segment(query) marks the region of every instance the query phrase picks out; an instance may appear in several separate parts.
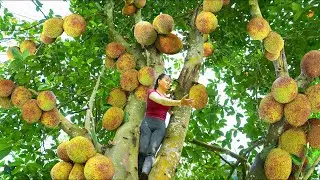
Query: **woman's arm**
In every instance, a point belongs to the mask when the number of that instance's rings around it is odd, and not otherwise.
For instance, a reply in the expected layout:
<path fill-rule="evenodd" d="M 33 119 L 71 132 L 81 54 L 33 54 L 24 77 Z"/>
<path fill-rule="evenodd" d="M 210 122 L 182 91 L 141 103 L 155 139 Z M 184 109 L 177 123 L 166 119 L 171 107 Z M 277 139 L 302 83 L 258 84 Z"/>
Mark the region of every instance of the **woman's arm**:
<path fill-rule="evenodd" d="M 160 96 L 158 93 L 154 92 L 152 92 L 151 94 L 150 92 L 149 98 L 153 101 L 164 106 L 181 106 L 181 100 L 174 100 Z"/>

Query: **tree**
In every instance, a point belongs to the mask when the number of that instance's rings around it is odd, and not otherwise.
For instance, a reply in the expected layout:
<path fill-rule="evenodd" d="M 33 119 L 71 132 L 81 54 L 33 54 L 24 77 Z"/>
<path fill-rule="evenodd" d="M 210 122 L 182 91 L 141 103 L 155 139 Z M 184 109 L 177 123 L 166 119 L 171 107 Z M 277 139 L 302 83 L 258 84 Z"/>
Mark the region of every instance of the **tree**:
<path fill-rule="evenodd" d="M 152 66 L 158 74 L 165 71 L 164 62 L 174 65 L 165 70 L 169 72 L 180 70 L 174 95 L 177 100 L 188 93 L 193 83 L 198 81 L 199 76 L 211 70 L 215 77 L 210 77 L 206 88 L 209 96 L 208 104 L 202 111 L 184 107 L 175 108 L 166 135 L 154 166 L 149 177 L 152 179 L 189 178 L 209 179 L 258 177 L 265 178 L 264 161 L 269 151 L 277 145 L 279 136 L 284 132 L 285 119 L 270 125 L 259 118 L 258 109 L 262 97 L 271 91 L 271 85 L 282 72 L 294 77 L 302 89 L 317 82 L 319 78 L 309 78 L 300 73 L 300 61 L 307 52 L 319 49 L 319 15 L 318 2 L 292 1 L 258 1 L 232 1 L 216 13 L 219 24 L 218 28 L 209 35 L 208 41 L 213 42 L 215 51 L 213 55 L 203 58 L 203 44 L 205 40 L 194 24 L 196 17 L 203 10 L 202 1 L 148 1 L 147 5 L 129 17 L 121 14 L 125 3 L 111 0 L 90 2 L 75 0 L 70 2 L 71 11 L 84 17 L 87 24 L 85 33 L 81 37 L 63 39 L 59 37 L 53 44 L 47 45 L 39 42 L 43 24 L 45 20 L 55 16 L 53 11 L 44 15 L 44 19 L 35 22 L 19 21 L 4 8 L 4 16 L 0 18 L 1 32 L 0 37 L 3 42 L 9 37 L 19 42 L 25 39 L 32 39 L 38 43 L 36 55 L 14 53 L 14 60 L 5 62 L 0 71 L 2 78 L 13 80 L 17 84 L 33 90 L 33 98 L 39 92 L 45 90 L 53 91 L 58 101 L 57 107 L 60 112 L 61 128 L 49 129 L 39 123 L 29 124 L 22 120 L 20 108 L 2 109 L 0 132 L 2 136 L 0 145 L 0 158 L 11 157 L 10 162 L 0 161 L 4 168 L 1 176 L 5 178 L 38 178 L 49 179 L 51 167 L 59 161 L 55 153 L 62 130 L 72 137 L 79 135 L 90 137 L 94 143 L 96 149 L 112 159 L 115 169 L 114 179 L 136 179 L 139 132 L 139 124 L 143 118 L 145 103 L 136 99 L 132 92 L 125 106 L 125 121 L 116 131 L 107 131 L 101 127 L 103 115 L 110 106 L 105 100 L 113 88 L 120 86 L 120 72 L 104 68 L 105 46 L 112 41 L 120 42 L 137 60 L 137 67 Z M 175 31 L 183 37 L 183 61 L 161 53 L 153 46 L 143 47 L 137 43 L 133 33 L 134 25 L 142 20 L 150 22 L 162 12 L 172 16 L 175 22 Z M 281 55 L 273 64 L 264 57 L 264 49 L 262 41 L 253 41 L 246 31 L 248 20 L 260 14 L 268 21 L 272 29 L 283 37 L 285 44 Z M 293 164 L 298 165 L 299 172 L 306 177 L 309 171 L 314 173 L 309 177 L 316 177 L 317 173 L 312 165 L 317 165 L 319 158 L 319 150 L 308 148 L 307 154 L 301 158 L 292 155 Z M 242 150 L 238 154 L 231 151 L 232 143 L 242 133 L 250 140 L 246 147 L 236 147 Z M 37 10 L 41 10 L 41 2 L 33 1 Z M 304 171 L 301 165 L 308 158 L 309 164 Z M 1 46 L 1 51 L 6 51 L 7 47 Z M 316 112 L 309 117 L 319 117 Z M 233 127 L 227 125 L 236 121 Z M 222 129 L 226 127 L 230 128 L 226 131 Z"/>

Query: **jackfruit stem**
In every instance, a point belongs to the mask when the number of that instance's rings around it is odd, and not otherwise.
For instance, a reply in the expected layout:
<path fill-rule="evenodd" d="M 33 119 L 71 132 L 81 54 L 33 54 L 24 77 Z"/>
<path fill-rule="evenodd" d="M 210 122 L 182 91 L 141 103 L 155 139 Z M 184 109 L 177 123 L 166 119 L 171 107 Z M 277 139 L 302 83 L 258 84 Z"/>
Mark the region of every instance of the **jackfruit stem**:
<path fill-rule="evenodd" d="M 251 6 L 250 10 L 251 8 L 251 15 L 254 17 L 262 17 L 262 15 L 259 7 L 258 0 L 249 0 L 249 5 Z"/>

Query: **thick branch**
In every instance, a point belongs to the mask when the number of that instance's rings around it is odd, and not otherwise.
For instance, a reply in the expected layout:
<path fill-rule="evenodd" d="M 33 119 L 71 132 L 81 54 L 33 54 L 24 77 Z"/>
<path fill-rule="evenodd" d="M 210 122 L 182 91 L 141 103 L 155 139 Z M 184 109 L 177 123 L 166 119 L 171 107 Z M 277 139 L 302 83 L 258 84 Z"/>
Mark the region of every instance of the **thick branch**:
<path fill-rule="evenodd" d="M 194 144 L 205 148 L 211 151 L 218 152 L 220 152 L 231 156 L 232 157 L 241 161 L 246 161 L 246 158 L 243 157 L 227 149 L 221 148 L 220 146 L 214 145 L 210 145 L 201 141 L 194 139 L 191 141 L 190 142 Z"/>
<path fill-rule="evenodd" d="M 250 10 L 251 8 L 251 13 L 252 17 L 262 17 L 262 15 L 258 4 L 258 0 L 249 0 Z"/>
<path fill-rule="evenodd" d="M 70 136 L 72 137 L 81 136 L 89 137 L 89 136 L 88 132 L 84 129 L 80 128 L 77 126 L 73 124 L 67 119 L 59 112 L 60 124 L 61 129 L 65 132 Z"/>

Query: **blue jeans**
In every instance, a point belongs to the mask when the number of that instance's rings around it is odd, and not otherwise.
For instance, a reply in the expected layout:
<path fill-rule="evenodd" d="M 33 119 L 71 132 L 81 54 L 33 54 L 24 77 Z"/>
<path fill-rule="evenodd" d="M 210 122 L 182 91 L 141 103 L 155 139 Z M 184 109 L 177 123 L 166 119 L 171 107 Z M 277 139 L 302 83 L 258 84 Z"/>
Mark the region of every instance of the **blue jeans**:
<path fill-rule="evenodd" d="M 142 171 L 142 167 L 144 171 L 144 173 L 149 174 L 153 161 L 155 155 L 164 137 L 166 129 L 165 125 L 165 121 L 157 118 L 149 117 L 145 117 L 141 124 L 140 129 L 140 139 L 139 146 L 138 167 L 138 174 L 140 175 Z"/>

